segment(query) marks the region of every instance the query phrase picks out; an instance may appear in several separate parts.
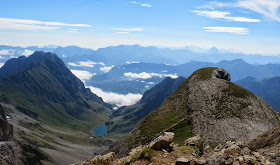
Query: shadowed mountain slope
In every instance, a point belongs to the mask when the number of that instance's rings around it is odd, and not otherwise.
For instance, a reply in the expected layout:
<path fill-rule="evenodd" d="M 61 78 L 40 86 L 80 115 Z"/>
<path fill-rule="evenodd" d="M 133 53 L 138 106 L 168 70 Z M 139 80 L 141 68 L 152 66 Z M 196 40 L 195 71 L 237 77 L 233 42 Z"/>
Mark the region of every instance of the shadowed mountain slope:
<path fill-rule="evenodd" d="M 85 88 L 83 83 L 75 76 L 71 72 L 65 65 L 61 59 L 60 59 L 54 54 L 42 52 L 35 52 L 34 54 L 27 58 L 23 56 L 16 59 L 9 60 L 0 70 L 0 96 L 0 101 L 6 103 L 15 105 L 18 110 L 37 120 L 46 122 L 52 125 L 63 127 L 68 127 L 85 131 L 89 131 L 96 124 L 104 121 L 104 116 L 108 111 L 106 107 L 110 107 L 108 104 L 104 103 L 102 99 L 89 91 L 89 89 Z"/>

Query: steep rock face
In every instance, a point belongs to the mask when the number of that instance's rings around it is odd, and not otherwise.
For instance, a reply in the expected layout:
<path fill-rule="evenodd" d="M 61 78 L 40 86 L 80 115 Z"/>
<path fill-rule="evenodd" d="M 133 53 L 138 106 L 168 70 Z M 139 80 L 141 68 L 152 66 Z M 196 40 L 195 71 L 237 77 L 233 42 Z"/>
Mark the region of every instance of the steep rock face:
<path fill-rule="evenodd" d="M 0 141 L 6 141 L 10 139 L 13 135 L 13 126 L 10 124 L 8 122 L 6 118 L 6 114 L 1 104 L 0 106 Z"/>
<path fill-rule="evenodd" d="M 258 97 L 245 89 L 231 82 L 218 78 L 212 76 L 213 72 L 218 68 L 213 67 L 211 68 L 204 68 L 196 71 L 180 86 L 178 90 L 165 100 L 163 104 L 156 110 L 143 119 L 139 123 L 130 135 L 116 142 L 109 150 L 116 152 L 116 156 L 119 157 L 126 155 L 130 149 L 142 144 L 146 144 L 163 132 L 167 131 L 171 131 L 175 133 L 174 142 L 179 144 L 183 144 L 184 140 L 189 137 L 200 134 L 205 144 L 216 145 L 220 143 L 224 143 L 229 140 L 233 140 L 247 142 L 252 138 L 257 135 L 280 125 L 280 119 L 277 113 L 266 103 Z"/>

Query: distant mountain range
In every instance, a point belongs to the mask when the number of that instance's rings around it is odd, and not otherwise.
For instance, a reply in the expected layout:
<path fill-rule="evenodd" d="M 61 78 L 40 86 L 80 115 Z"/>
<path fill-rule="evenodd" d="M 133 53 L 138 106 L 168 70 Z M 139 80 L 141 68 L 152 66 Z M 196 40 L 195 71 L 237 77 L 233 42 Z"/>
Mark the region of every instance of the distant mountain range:
<path fill-rule="evenodd" d="M 273 108 L 278 112 L 280 112 L 280 92 L 279 94 L 280 86 L 280 77 L 278 76 L 276 77 L 272 77 L 259 80 L 253 77 L 247 77 L 243 79 L 236 81 L 235 83 L 247 89 L 255 94 L 267 102 Z"/>
<path fill-rule="evenodd" d="M 151 46 L 147 47 L 143 47 L 139 45 L 123 45 L 107 47 L 94 50 L 86 48 L 82 48 L 75 46 L 69 46 L 65 47 L 57 46 L 49 46 L 41 47 L 33 46 L 22 48 L 24 47 L 17 47 L 2 45 L 0 45 L 0 49 L 1 61 L 4 61 L 11 57 L 16 57 L 22 55 L 30 55 L 32 51 L 47 51 L 55 53 L 64 60 L 65 63 L 70 62 L 87 61 L 89 60 L 95 62 L 102 62 L 107 65 L 123 65 L 129 62 L 159 63 L 165 63 L 173 65 L 178 65 L 186 63 L 191 61 L 210 62 L 216 63 L 223 60 L 227 60 L 242 59 L 248 63 L 257 64 L 280 63 L 280 56 L 249 55 L 235 52 L 237 51 L 230 51 L 220 50 L 214 47 L 208 50 L 203 49 L 203 51 L 196 51 L 199 49 L 194 49 L 191 47 L 187 47 L 179 49 L 161 48 L 153 47 Z"/>
<path fill-rule="evenodd" d="M 198 69 L 206 67 L 220 67 L 224 68 L 230 72 L 231 74 L 232 81 L 236 81 L 244 78 L 248 76 L 257 77 L 255 78 L 259 79 L 276 76 L 280 76 L 280 64 L 276 64 L 256 65 L 249 64 L 244 61 L 240 59 L 229 61 L 221 61 L 217 63 L 203 62 L 195 62 L 195 61 L 180 65 L 174 66 L 167 65 L 163 64 L 143 63 L 135 63 L 118 66 L 113 68 L 107 73 L 100 75 L 93 76 L 91 79 L 86 81 L 87 86 L 94 86 L 102 89 L 106 91 L 111 91 L 116 93 L 120 93 L 124 94 L 129 93 L 144 93 L 148 89 L 152 87 L 156 84 L 160 82 L 166 77 L 170 76 L 174 78 L 178 76 L 187 77 L 191 75 L 191 73 Z"/>
<path fill-rule="evenodd" d="M 114 46 L 103 48 L 97 49 L 96 51 L 88 49 L 73 46 L 63 47 L 65 48 L 59 47 L 53 50 L 53 52 L 58 54 L 58 56 L 68 58 L 67 60 L 72 61 L 77 61 L 90 60 L 96 62 L 102 62 L 108 65 L 122 65 L 128 62 L 138 62 L 163 64 L 164 63 L 174 65 L 178 65 L 186 63 L 191 61 L 212 62 L 216 63 L 223 60 L 227 60 L 242 59 L 247 62 L 253 64 L 254 64 L 280 63 L 280 56 L 247 55 L 240 53 L 233 53 L 225 51 L 220 50 L 214 47 L 207 51 L 201 52 L 194 51 L 188 47 L 180 49 L 159 48 L 150 46 L 148 47 L 143 47 L 139 45 L 120 45 L 118 46 Z"/>
<path fill-rule="evenodd" d="M 227 51 L 218 49 L 214 47 L 208 50 L 189 47 L 179 49 L 175 49 L 151 47 L 144 47 L 137 45 L 122 45 L 103 48 L 95 50 L 73 46 L 62 47 L 60 46 L 53 46 L 39 47 L 33 46 L 24 48 L 20 47 L 15 47 L 2 45 L 0 48 L 0 62 L 2 64 L 12 57 L 18 57 L 24 55 L 29 55 L 36 51 L 49 51 L 57 54 L 64 62 L 69 69 L 85 82 L 87 86 L 92 86 L 100 88 L 105 91 L 113 92 L 121 94 L 134 93 L 138 93 L 143 94 L 145 91 L 161 81 L 166 77 L 171 75 L 187 77 L 194 71 L 200 68 L 205 67 L 217 66 L 222 67 L 230 71 L 234 82 L 250 75 L 259 79 L 271 76 L 280 76 L 279 71 L 280 56 L 273 56 L 251 55 L 244 54 L 233 51 Z M 146 78 L 134 78 L 143 72 L 148 73 Z"/>

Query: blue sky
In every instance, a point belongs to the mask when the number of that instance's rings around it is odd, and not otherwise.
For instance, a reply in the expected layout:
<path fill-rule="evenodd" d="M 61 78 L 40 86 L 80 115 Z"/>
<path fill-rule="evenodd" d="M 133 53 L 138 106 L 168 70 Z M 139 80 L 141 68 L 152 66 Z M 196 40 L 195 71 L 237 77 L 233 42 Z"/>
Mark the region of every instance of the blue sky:
<path fill-rule="evenodd" d="M 95 49 L 108 46 L 124 44 L 138 44 L 147 46 L 181 47 L 188 46 L 213 47 L 238 50 L 249 53 L 268 54 L 280 54 L 280 9 L 280 0 L 225 0 L 221 1 L 197 0 L 105 0 L 15 0 L 0 0 L 0 44 L 20 46 L 25 46 L 36 45 L 40 46 L 52 44 L 64 46 L 73 45 Z"/>

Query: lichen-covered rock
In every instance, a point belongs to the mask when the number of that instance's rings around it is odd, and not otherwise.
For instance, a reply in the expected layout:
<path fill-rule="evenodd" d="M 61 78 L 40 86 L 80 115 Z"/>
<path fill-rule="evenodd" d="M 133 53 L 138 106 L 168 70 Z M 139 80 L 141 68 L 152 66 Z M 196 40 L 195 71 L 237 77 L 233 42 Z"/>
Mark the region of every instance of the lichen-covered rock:
<path fill-rule="evenodd" d="M 4 110 L 4 109 L 0 103 L 0 141 L 6 141 L 10 139 L 13 135 L 13 126 L 10 124 L 8 122 L 6 118 L 6 114 Z"/>
<path fill-rule="evenodd" d="M 182 157 L 181 157 L 177 159 L 175 164 L 178 165 L 191 165 L 191 161 L 189 159 Z"/>
<path fill-rule="evenodd" d="M 202 139 L 200 135 L 199 135 L 186 139 L 185 144 L 185 146 L 189 146 L 188 145 L 197 147 L 200 151 L 201 152 L 203 152 L 203 143 Z"/>
<path fill-rule="evenodd" d="M 19 155 L 21 150 L 20 150 L 18 145 L 14 142 L 0 142 L 0 164 L 3 165 L 17 165 L 22 162 L 19 159 Z"/>
<path fill-rule="evenodd" d="M 269 161 L 277 163 L 280 163 L 280 127 L 278 127 L 258 136 L 251 140 L 251 141 L 248 145 L 249 148 L 254 151 L 258 151 L 255 153 L 260 153 L 260 154 L 265 156 Z M 255 154 L 257 158 L 260 155 L 256 154 Z"/>
<path fill-rule="evenodd" d="M 153 148 L 151 149 L 155 150 L 170 149 L 171 148 L 170 144 L 171 144 L 175 134 L 172 132 L 164 132 L 164 134 L 162 134 L 162 135 L 158 137 L 153 141 L 149 144 L 150 148 Z"/>
<path fill-rule="evenodd" d="M 280 127 L 278 127 L 263 134 L 258 136 L 252 140 L 251 141 L 249 144 L 249 148 L 252 150 L 260 149 L 261 148 L 268 147 L 274 145 L 278 145 L 280 142 Z"/>

